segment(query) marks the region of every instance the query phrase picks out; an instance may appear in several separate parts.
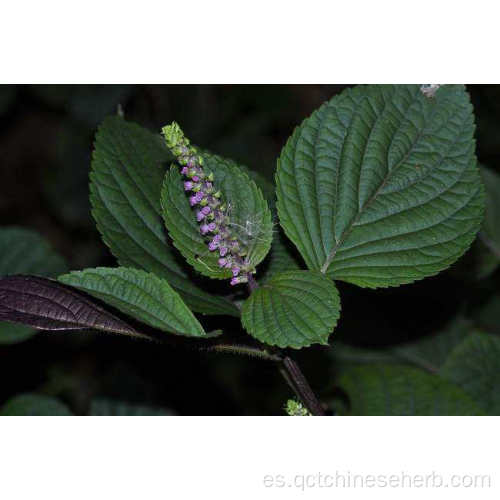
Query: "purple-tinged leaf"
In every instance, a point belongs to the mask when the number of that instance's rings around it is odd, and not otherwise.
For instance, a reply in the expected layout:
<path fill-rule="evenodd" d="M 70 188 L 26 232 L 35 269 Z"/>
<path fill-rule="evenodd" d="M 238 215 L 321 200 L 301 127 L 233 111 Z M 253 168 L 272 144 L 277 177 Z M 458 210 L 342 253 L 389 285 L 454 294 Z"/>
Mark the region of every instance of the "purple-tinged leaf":
<path fill-rule="evenodd" d="M 45 278 L 30 276 L 15 275 L 0 278 L 0 320 L 21 323 L 37 329 L 52 330 L 76 330 L 93 329 L 139 337 L 149 338 L 148 336 L 138 332 L 131 326 L 90 300 L 87 296 L 53 280 Z"/>

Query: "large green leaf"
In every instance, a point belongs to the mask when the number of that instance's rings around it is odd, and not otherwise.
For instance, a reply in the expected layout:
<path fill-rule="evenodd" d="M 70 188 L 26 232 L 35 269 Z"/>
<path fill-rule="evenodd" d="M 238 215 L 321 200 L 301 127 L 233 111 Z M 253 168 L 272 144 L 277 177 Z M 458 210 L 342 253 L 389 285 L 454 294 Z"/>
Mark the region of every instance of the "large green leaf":
<path fill-rule="evenodd" d="M 55 252 L 41 235 L 31 230 L 19 227 L 0 228 L 0 276 L 19 274 L 33 274 L 41 276 L 53 277 L 68 270 L 63 258 Z M 30 338 L 35 334 L 35 330 L 27 326 L 6 322 L 0 322 L 0 344 L 12 344 L 21 342 Z"/>
<path fill-rule="evenodd" d="M 195 337 L 204 337 L 205 333 L 202 327 L 177 292 L 172 289 L 166 280 L 141 270 L 121 267 L 122 268 L 98 268 L 72 272 L 58 278 L 61 282 L 84 291 L 97 298 L 102 300 L 126 314 L 153 327 L 166 332 Z"/>
<path fill-rule="evenodd" d="M 214 155 L 203 153 L 204 169 L 214 174 L 214 187 L 222 192 L 223 200 L 227 205 L 230 222 L 230 229 L 247 250 L 246 258 L 252 267 L 257 266 L 265 257 L 270 249 L 272 238 L 272 219 L 270 210 L 261 191 L 250 177 L 232 161 Z M 217 263 L 219 256 L 217 252 L 210 252 L 204 238 L 200 233 L 199 224 L 196 220 L 195 211 L 190 207 L 188 197 L 184 191 L 182 177 L 178 167 L 174 165 L 166 175 L 163 185 L 161 200 L 166 226 L 175 246 L 192 266 L 201 273 L 211 278 L 224 279 L 231 277 L 231 270 L 218 267 Z"/>
<path fill-rule="evenodd" d="M 161 215 L 160 198 L 161 187 L 167 164 L 172 158 L 161 137 L 118 117 L 109 117 L 100 126 L 96 137 L 90 184 L 92 212 L 104 240 L 121 265 L 146 270 L 168 280 L 169 284 L 182 296 L 193 310 L 202 313 L 239 315 L 237 308 L 227 300 L 206 291 L 194 283 L 176 250 L 168 244 Z"/>
<path fill-rule="evenodd" d="M 488 413 L 494 415 L 500 415 L 500 393 L 498 389 L 500 384 L 500 338 L 494 335 L 476 331 L 467 336 L 451 353 L 441 370 L 441 375 L 461 387 Z"/>
<path fill-rule="evenodd" d="M 436 375 L 431 375 L 412 367 L 393 365 L 374 365 L 370 366 L 359 366 L 353 367 L 343 374 L 339 381 L 339 386 L 345 390 L 349 398 L 350 404 L 349 415 L 415 415 L 419 416 L 432 415 L 481 415 L 482 411 L 468 395 L 461 389 Z"/>
<path fill-rule="evenodd" d="M 0 409 L 0 416 L 70 416 L 72 413 L 65 404 L 54 398 L 43 395 L 26 393 L 14 397 L 8 400 Z"/>
<path fill-rule="evenodd" d="M 288 271 L 273 276 L 266 284 L 254 291 L 244 303 L 242 309 L 242 321 L 243 325 L 250 335 L 267 344 L 282 347 L 300 348 L 309 346 L 314 343 L 327 344 L 328 337 L 333 330 L 338 320 L 340 313 L 340 299 L 334 283 L 318 272 L 312 271 Z"/>
<path fill-rule="evenodd" d="M 372 85 L 348 89 L 322 106 L 297 128 L 281 153 L 277 174 L 278 213 L 286 234 L 296 245 L 310 269 L 321 270 L 331 277 L 366 287 L 395 286 L 435 274 L 457 260 L 470 245 L 480 226 L 483 208 L 483 191 L 474 154 L 474 120 L 469 97 L 462 85 L 447 85 L 440 88 L 433 99 L 424 96 L 417 85 Z"/>

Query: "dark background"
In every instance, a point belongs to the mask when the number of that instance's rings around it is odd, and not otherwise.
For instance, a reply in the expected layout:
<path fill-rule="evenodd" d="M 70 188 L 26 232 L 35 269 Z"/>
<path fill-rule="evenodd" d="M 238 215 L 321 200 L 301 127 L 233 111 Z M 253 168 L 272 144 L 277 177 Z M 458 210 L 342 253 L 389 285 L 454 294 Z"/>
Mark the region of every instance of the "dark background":
<path fill-rule="evenodd" d="M 279 152 L 293 129 L 320 104 L 345 88 L 337 85 L 223 86 L 200 85 L 194 86 L 51 86 L 0 86 L 0 226 L 19 225 L 39 231 L 68 261 L 71 269 L 115 264 L 115 260 L 101 241 L 90 214 L 88 198 L 88 177 L 93 137 L 97 126 L 106 115 L 115 113 L 120 103 L 127 118 L 156 131 L 172 120 L 177 120 L 194 143 L 236 160 L 272 179 Z M 291 394 L 275 367 L 255 360 L 219 354 L 205 354 L 111 336 L 86 333 L 41 333 L 28 341 L 13 346 L 0 346 L 0 403 L 19 392 L 42 392 L 60 397 L 78 414 L 86 413 L 91 398 L 104 397 L 168 408 L 179 414 L 282 414 L 282 406 Z M 336 339 L 362 346 L 381 347 L 424 336 L 442 326 L 459 311 L 477 307 L 497 288 L 498 272 L 486 280 L 476 281 L 472 275 L 473 257 L 470 253 L 449 270 L 435 277 L 396 289 L 370 291 L 339 283 L 343 312 L 339 325 L 331 340 L 332 348 L 314 347 L 296 354 L 312 384 L 322 397 L 327 398 L 335 385 L 335 365 L 332 354 Z M 475 107 L 477 130 L 477 152 L 480 162 L 498 171 L 500 156 L 500 86 L 468 86 Z M 222 318 L 216 327 L 234 328 Z"/>

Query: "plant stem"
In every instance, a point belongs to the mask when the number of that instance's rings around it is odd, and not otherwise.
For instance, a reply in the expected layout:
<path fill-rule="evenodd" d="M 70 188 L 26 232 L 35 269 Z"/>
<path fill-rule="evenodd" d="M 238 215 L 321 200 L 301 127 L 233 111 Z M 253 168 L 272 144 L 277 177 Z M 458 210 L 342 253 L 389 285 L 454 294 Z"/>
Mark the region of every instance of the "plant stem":
<path fill-rule="evenodd" d="M 297 396 L 312 415 L 318 416 L 322 416 L 325 414 L 323 408 L 302 372 L 297 362 L 292 359 L 288 356 L 285 356 L 282 361 L 282 367 L 281 372 Z"/>
<path fill-rule="evenodd" d="M 274 349 L 273 354 L 270 354 L 265 351 L 267 355 L 274 356 L 280 364 L 280 372 L 297 396 L 312 415 L 319 416 L 323 416 L 324 412 L 323 408 L 302 372 L 297 362 L 288 356 L 284 356 L 280 349 Z M 251 294 L 259 285 L 251 273 L 248 274 L 248 287 Z"/>

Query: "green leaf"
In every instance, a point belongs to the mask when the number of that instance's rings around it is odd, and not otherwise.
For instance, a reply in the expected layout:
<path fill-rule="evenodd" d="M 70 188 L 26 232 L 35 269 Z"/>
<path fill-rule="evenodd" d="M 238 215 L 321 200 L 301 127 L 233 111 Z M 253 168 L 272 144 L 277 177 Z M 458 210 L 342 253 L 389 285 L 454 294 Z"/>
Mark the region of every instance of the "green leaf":
<path fill-rule="evenodd" d="M 279 273 L 286 271 L 294 271 L 302 269 L 300 255 L 297 255 L 295 250 L 289 240 L 284 235 L 281 228 L 274 233 L 271 249 L 262 266 L 262 272 L 258 274 L 259 282 L 262 285 L 266 283 L 274 276 Z"/>
<path fill-rule="evenodd" d="M 19 274 L 33 274 L 41 276 L 52 277 L 67 271 L 67 266 L 63 258 L 54 251 L 43 237 L 34 231 L 19 227 L 0 228 L 0 276 Z M 22 325 L 5 322 L 0 322 L 0 344 L 13 344 L 22 342 L 32 337 L 36 333 L 34 329 Z"/>
<path fill-rule="evenodd" d="M 414 341 L 402 343 L 393 347 L 371 348 L 354 347 L 340 342 L 335 342 L 332 346 L 331 354 L 335 360 L 347 365 L 353 364 L 380 363 L 386 364 L 393 363 L 399 364 L 408 363 L 432 373 L 438 373 L 440 369 L 452 351 L 470 332 L 472 323 L 461 316 L 458 316 L 442 329 Z"/>
<path fill-rule="evenodd" d="M 228 300 L 207 292 L 194 283 L 176 250 L 167 243 L 166 234 L 161 216 L 160 197 L 161 187 L 167 164 L 172 158 L 159 134 L 154 134 L 133 123 L 129 123 L 118 117 L 109 117 L 99 128 L 96 137 L 90 184 L 92 212 L 104 241 L 122 266 L 146 270 L 168 280 L 169 284 L 178 292 L 193 310 L 201 313 L 239 315 L 237 308 Z"/>
<path fill-rule="evenodd" d="M 254 268 L 265 258 L 270 248 L 272 239 L 272 219 L 270 210 L 262 193 L 253 180 L 234 162 L 215 155 L 203 153 L 205 171 L 214 173 L 214 187 L 221 192 L 223 201 L 227 204 L 230 221 L 230 229 L 248 251 L 246 258 Z M 189 263 L 202 274 L 211 278 L 226 279 L 232 276 L 231 270 L 219 267 L 217 262 L 219 257 L 218 252 L 209 252 L 206 240 L 200 233 L 199 224 L 196 220 L 195 211 L 190 207 L 188 197 L 184 191 L 182 177 L 178 167 L 174 165 L 166 175 L 164 180 L 161 198 L 164 220 L 173 243 Z"/>
<path fill-rule="evenodd" d="M 92 416 L 168 416 L 173 415 L 172 411 L 167 409 L 161 408 L 150 407 L 142 405 L 133 404 L 101 398 L 97 398 L 91 402 L 90 410 L 89 414 Z"/>
<path fill-rule="evenodd" d="M 485 216 L 479 236 L 479 241 L 481 245 L 485 247 L 479 257 L 481 266 L 479 269 L 479 277 L 483 278 L 489 275 L 497 268 L 500 263 L 500 206 L 499 202 L 500 198 L 500 175 L 490 169 L 485 167 L 481 167 L 481 172 L 485 187 L 486 197 L 486 203 Z"/>
<path fill-rule="evenodd" d="M 311 271 L 289 271 L 275 275 L 268 283 L 254 291 L 244 303 L 242 309 L 242 322 L 244 327 L 250 335 L 267 344 L 282 347 L 300 348 L 309 346 L 314 343 L 327 344 L 328 337 L 335 327 L 340 314 L 340 299 L 336 288 L 333 282 L 317 272 Z"/>
<path fill-rule="evenodd" d="M 20 324 L 12 323 L 4 321 L 0 321 L 0 345 L 5 344 L 15 344 L 20 343 L 31 338 L 36 334 L 36 330 L 32 328 Z"/>
<path fill-rule="evenodd" d="M 459 316 L 450 323 L 444 328 L 432 334 L 413 342 L 406 343 L 391 349 L 392 353 L 402 361 L 406 361 L 426 370 L 432 372 L 437 373 L 443 365 L 452 351 L 467 335 L 471 329 L 471 322 Z"/>
<path fill-rule="evenodd" d="M 304 268 L 302 259 L 293 245 L 286 237 L 281 227 L 278 226 L 273 229 L 273 237 L 271 249 L 259 269 L 257 277 L 260 284 L 264 284 L 274 275 L 281 272 L 291 270 L 299 270 Z M 244 167 L 245 172 L 253 179 L 262 191 L 264 196 L 267 201 L 274 219 L 276 215 L 276 202 L 275 198 L 276 194 L 275 186 L 260 174 Z"/>
<path fill-rule="evenodd" d="M 61 282 L 81 290 L 101 300 L 134 318 L 162 331 L 193 337 L 204 337 L 205 331 L 176 291 L 171 288 L 167 281 L 152 274 L 136 269 L 120 267 L 121 268 L 98 268 L 72 272 L 58 278 Z"/>
<path fill-rule="evenodd" d="M 489 415 L 500 415 L 500 393 L 498 389 L 500 384 L 500 338 L 494 335 L 476 331 L 467 336 L 451 353 L 441 370 L 441 376 L 463 388 L 465 392 L 477 402 Z"/>
<path fill-rule="evenodd" d="M 424 96 L 417 85 L 372 85 L 348 89 L 322 106 L 297 128 L 281 153 L 277 174 L 278 213 L 286 234 L 296 245 L 309 268 L 326 272 L 328 276 L 364 287 L 395 286 L 436 274 L 458 259 L 471 244 L 481 224 L 484 195 L 474 153 L 474 120 L 469 97 L 462 85 L 447 85 L 440 88 L 433 100 Z"/>
<path fill-rule="evenodd" d="M 350 415 L 382 415 L 386 416 L 405 415 L 415 415 L 419 416 L 434 415 L 481 415 L 482 411 L 468 395 L 461 389 L 436 375 L 431 375 L 412 367 L 392 365 L 374 365 L 370 366 L 359 366 L 353 367 L 343 374 L 339 381 L 339 386 L 345 390 L 350 400 Z"/>
<path fill-rule="evenodd" d="M 73 415 L 66 405 L 54 398 L 48 396 L 28 393 L 15 396 L 7 401 L 0 410 L 0 416 L 69 416 Z"/>
<path fill-rule="evenodd" d="M 35 274 L 39 276 L 50 277 L 56 276 L 61 273 L 67 271 L 67 266 L 63 258 L 54 251 L 43 237 L 34 231 L 18 227 L 8 227 L 4 228 L 0 228 L 0 276 L 19 274 Z"/>

